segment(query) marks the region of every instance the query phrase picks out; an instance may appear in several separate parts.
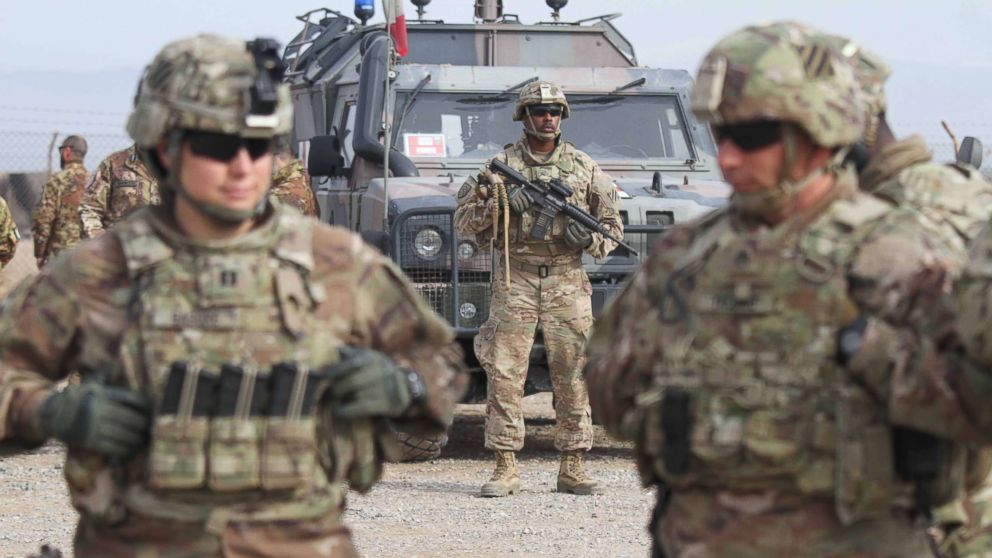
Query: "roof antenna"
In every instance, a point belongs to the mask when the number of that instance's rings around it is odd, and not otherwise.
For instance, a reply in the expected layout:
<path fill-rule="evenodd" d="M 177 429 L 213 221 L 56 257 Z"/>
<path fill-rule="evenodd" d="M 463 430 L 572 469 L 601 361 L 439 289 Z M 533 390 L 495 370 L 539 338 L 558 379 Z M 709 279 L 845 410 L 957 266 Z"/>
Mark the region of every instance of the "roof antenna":
<path fill-rule="evenodd" d="M 417 12 L 418 20 L 422 20 L 425 13 L 425 7 L 429 4 L 431 0 L 410 0 L 416 6 Z"/>
<path fill-rule="evenodd" d="M 567 0 L 546 0 L 546 4 L 553 10 L 552 17 L 554 22 L 560 22 L 560 10 L 567 4 Z"/>

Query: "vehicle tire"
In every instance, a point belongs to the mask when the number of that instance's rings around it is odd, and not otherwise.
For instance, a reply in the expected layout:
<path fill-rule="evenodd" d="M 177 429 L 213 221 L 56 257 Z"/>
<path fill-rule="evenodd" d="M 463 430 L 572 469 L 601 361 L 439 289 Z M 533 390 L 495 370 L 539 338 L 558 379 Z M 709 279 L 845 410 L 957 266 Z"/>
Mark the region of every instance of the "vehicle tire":
<path fill-rule="evenodd" d="M 399 462 L 406 462 L 425 461 L 436 458 L 440 455 L 443 448 L 448 442 L 448 437 L 446 433 L 438 434 L 426 437 L 421 437 L 402 432 L 397 432 L 397 437 L 401 450 Z"/>

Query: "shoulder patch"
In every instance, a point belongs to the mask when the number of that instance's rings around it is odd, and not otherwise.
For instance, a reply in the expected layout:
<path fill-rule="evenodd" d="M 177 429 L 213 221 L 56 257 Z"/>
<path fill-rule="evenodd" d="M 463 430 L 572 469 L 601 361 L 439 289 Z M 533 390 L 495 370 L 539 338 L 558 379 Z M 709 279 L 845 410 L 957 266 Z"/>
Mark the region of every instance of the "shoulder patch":
<path fill-rule="evenodd" d="M 457 194 L 457 199 L 460 200 L 465 199 L 471 193 L 476 182 L 475 178 L 470 176 L 463 184 L 459 190 Z"/>

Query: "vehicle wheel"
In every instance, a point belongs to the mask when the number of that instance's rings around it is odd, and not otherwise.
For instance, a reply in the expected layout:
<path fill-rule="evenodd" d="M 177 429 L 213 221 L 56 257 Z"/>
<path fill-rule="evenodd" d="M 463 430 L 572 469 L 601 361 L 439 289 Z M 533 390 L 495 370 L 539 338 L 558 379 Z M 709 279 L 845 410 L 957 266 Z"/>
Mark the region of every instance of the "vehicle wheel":
<path fill-rule="evenodd" d="M 397 432 L 397 437 L 401 450 L 399 462 L 404 462 L 425 461 L 436 458 L 440 455 L 443 448 L 448 442 L 448 438 L 447 434 L 439 434 L 427 437 L 421 437 L 401 432 Z"/>

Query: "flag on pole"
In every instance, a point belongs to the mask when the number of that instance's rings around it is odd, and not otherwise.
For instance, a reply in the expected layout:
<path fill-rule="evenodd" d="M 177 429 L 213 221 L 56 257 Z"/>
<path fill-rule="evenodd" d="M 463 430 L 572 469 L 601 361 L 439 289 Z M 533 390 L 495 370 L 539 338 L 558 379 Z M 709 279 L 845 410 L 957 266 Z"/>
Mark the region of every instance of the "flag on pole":
<path fill-rule="evenodd" d="M 392 36 L 397 54 L 401 57 L 405 57 L 408 53 L 408 47 L 406 21 L 403 9 L 403 0 L 383 0 L 384 12 L 387 23 L 390 27 L 390 33 Z"/>

